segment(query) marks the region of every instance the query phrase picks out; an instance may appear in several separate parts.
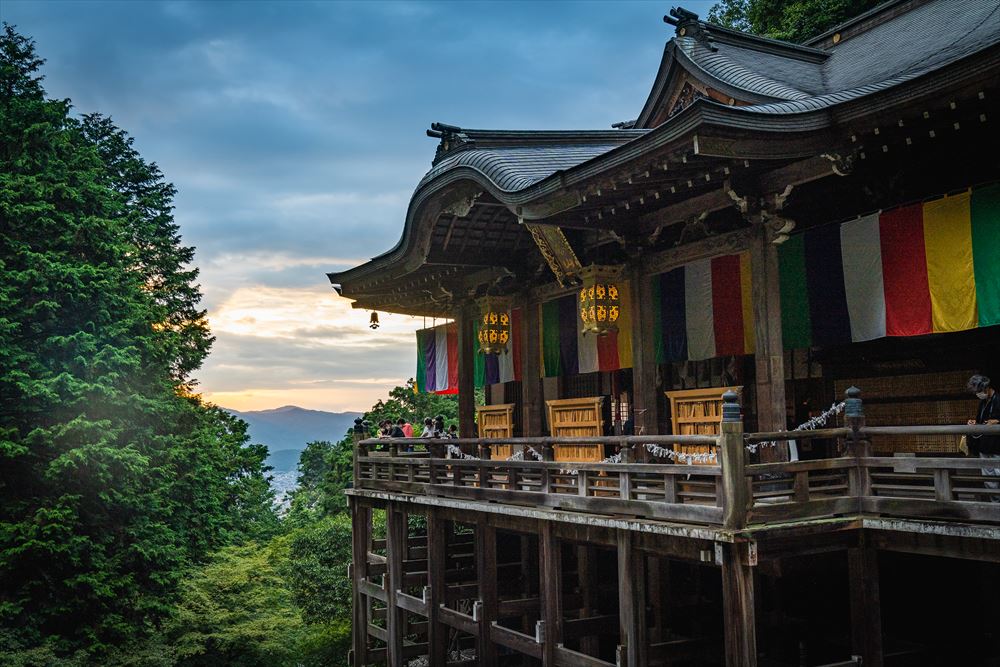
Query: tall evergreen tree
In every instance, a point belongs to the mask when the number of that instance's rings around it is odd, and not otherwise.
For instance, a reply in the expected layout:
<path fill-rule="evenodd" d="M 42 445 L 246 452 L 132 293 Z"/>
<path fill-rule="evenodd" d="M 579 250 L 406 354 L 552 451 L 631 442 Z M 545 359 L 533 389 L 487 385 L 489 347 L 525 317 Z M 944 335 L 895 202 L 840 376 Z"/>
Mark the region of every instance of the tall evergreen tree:
<path fill-rule="evenodd" d="M 708 20 L 723 26 L 772 38 L 799 43 L 817 35 L 875 6 L 885 0 L 721 0 L 709 11 Z"/>
<path fill-rule="evenodd" d="M 212 342 L 199 301 L 192 249 L 182 245 L 172 214 L 173 189 L 156 166 L 141 159 L 127 134 L 102 115 L 71 117 L 69 100 L 46 99 L 33 42 L 5 25 L 0 41 L 0 626 L 12 629 L 5 638 L 27 645 L 47 640 L 61 651 L 85 645 L 90 651 L 143 634 L 168 613 L 182 569 L 221 545 L 274 530 L 275 521 L 263 465 L 267 448 L 247 445 L 246 425 L 192 396 L 190 375 L 205 357 Z"/>

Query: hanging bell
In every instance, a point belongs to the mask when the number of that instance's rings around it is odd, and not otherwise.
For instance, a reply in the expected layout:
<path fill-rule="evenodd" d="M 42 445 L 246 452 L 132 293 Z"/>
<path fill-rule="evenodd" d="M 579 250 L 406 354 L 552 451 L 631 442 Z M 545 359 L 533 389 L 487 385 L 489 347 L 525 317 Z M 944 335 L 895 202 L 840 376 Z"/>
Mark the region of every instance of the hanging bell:
<path fill-rule="evenodd" d="M 372 312 L 370 319 L 370 323 L 369 325 L 372 330 L 379 328 L 380 324 L 377 312 Z"/>

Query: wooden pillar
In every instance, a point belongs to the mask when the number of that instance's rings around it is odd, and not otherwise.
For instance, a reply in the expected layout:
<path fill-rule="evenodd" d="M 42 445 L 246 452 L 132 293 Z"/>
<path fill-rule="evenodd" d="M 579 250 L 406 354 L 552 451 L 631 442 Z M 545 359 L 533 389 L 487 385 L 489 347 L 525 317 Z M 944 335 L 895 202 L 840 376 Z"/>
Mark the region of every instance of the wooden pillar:
<path fill-rule="evenodd" d="M 726 667 L 756 667 L 756 639 L 753 571 L 746 559 L 741 557 L 740 551 L 749 548 L 743 543 L 718 543 L 715 547 L 721 558 L 723 590 L 724 636 Z M 743 442 L 743 422 L 737 393 L 730 391 L 723 395 L 721 430 L 719 445 L 723 498 L 723 528 L 736 531 L 745 527 L 752 497 L 745 470 L 745 448 Z"/>
<path fill-rule="evenodd" d="M 537 549 L 532 549 L 532 541 L 537 538 L 533 535 L 521 533 L 520 538 L 521 584 L 520 592 L 522 598 L 527 598 L 540 594 L 537 587 L 538 577 L 538 564 Z M 534 629 L 531 625 L 529 616 L 526 612 L 522 617 L 522 632 L 529 635 L 534 634 Z"/>
<path fill-rule="evenodd" d="M 750 253 L 755 344 L 757 431 L 768 432 L 786 430 L 785 380 L 781 319 L 781 308 L 777 248 L 768 238 L 764 225 L 757 224 L 750 245 Z M 761 461 L 772 462 L 788 460 L 788 443 L 780 443 L 776 446 L 760 448 Z"/>
<path fill-rule="evenodd" d="M 495 667 L 497 663 L 497 648 L 490 638 L 491 623 L 497 619 L 499 599 L 498 597 L 496 529 L 484 520 L 480 520 L 476 526 L 476 566 L 480 607 L 478 619 L 479 625 L 479 636 L 477 642 L 477 664 L 486 667 Z"/>
<path fill-rule="evenodd" d="M 459 310 L 459 319 L 457 323 L 458 335 L 458 393 L 459 435 L 464 438 L 473 438 L 477 436 L 475 417 L 475 365 L 476 343 L 474 331 L 474 323 L 472 307 L 467 305 Z"/>
<path fill-rule="evenodd" d="M 640 262 L 630 271 L 631 291 L 631 303 L 627 304 L 632 320 L 633 384 L 633 410 L 635 434 L 658 434 L 659 414 L 659 401 L 657 379 L 657 352 L 654 346 L 654 317 L 656 310 L 653 306 L 652 278 L 646 274 Z"/>
<path fill-rule="evenodd" d="M 848 549 L 849 583 L 851 614 L 851 629 L 852 653 L 861 656 L 865 667 L 883 667 L 882 629 L 877 551 L 873 548 L 864 546 Z"/>
<path fill-rule="evenodd" d="M 562 581 L 561 554 L 559 542 L 555 535 L 551 521 L 541 521 L 539 540 L 540 574 L 540 593 L 542 597 L 543 649 L 542 667 L 556 667 L 554 646 L 562 641 L 562 601 L 561 597 Z"/>
<path fill-rule="evenodd" d="M 576 547 L 577 557 L 578 582 L 582 599 L 581 618 L 589 617 L 595 614 L 597 601 L 596 596 L 599 583 L 598 579 L 594 547 L 590 545 L 581 545 Z M 598 655 L 599 647 L 599 637 L 595 634 L 580 638 L 580 649 L 583 653 L 594 656 Z"/>
<path fill-rule="evenodd" d="M 658 643 L 663 641 L 665 623 L 664 606 L 664 594 L 666 581 L 663 573 L 665 560 L 655 556 L 647 556 L 647 568 L 648 586 L 647 601 L 651 609 L 652 622 L 647 634 L 647 642 L 652 643 Z"/>
<path fill-rule="evenodd" d="M 403 587 L 403 562 L 406 556 L 407 546 L 407 525 L 406 514 L 397 507 L 395 503 L 389 502 L 386 511 L 386 526 L 387 544 L 386 548 L 387 564 L 386 590 L 387 604 L 386 630 L 387 634 L 387 656 L 389 665 L 403 665 L 403 611 L 397 606 L 397 591 Z"/>
<path fill-rule="evenodd" d="M 646 558 L 634 547 L 633 534 L 630 530 L 618 529 L 617 534 L 618 572 L 618 588 L 620 631 L 619 664 L 623 663 L 627 667 L 640 667 L 647 664 L 647 638 L 645 613 L 646 569 Z"/>
<path fill-rule="evenodd" d="M 368 605 L 367 596 L 361 593 L 361 583 L 367 579 L 368 553 L 371 541 L 371 508 L 360 503 L 357 498 L 348 497 L 352 522 L 352 561 L 351 565 L 352 583 L 352 637 L 353 665 L 365 665 L 369 662 L 368 649 Z"/>
<path fill-rule="evenodd" d="M 746 526 L 748 512 L 752 499 L 746 471 L 746 452 L 743 440 L 743 424 L 738 395 L 732 391 L 727 391 L 723 396 L 722 416 L 718 449 L 720 457 L 723 516 L 723 527 L 732 530 L 740 530 Z"/>
<path fill-rule="evenodd" d="M 748 546 L 744 543 L 717 543 L 716 550 L 721 551 L 722 563 L 725 661 L 726 667 L 756 667 L 757 660 L 753 569 L 740 555 L 741 549 L 745 551 Z"/>
<path fill-rule="evenodd" d="M 450 524 L 439 516 L 436 510 L 430 509 L 427 518 L 427 555 L 428 587 L 425 595 L 428 605 L 428 661 L 430 665 L 446 665 L 449 632 L 448 627 L 439 621 L 439 606 L 446 602 L 447 532 L 450 528 Z"/>
<path fill-rule="evenodd" d="M 542 396 L 540 359 L 541 349 L 539 311 L 539 303 L 528 303 L 522 310 L 521 331 L 514 333 L 521 336 L 521 351 L 522 425 L 522 435 L 526 437 L 538 437 L 543 435 L 543 400 Z"/>

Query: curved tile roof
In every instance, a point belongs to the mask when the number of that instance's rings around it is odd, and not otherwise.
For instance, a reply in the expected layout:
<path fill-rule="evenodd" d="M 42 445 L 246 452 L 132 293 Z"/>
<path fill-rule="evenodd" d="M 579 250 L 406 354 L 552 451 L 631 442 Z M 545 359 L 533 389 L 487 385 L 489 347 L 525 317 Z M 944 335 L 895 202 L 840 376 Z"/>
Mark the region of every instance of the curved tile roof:
<path fill-rule="evenodd" d="M 783 61 L 787 64 L 787 59 L 729 45 L 715 45 L 714 50 L 702 40 L 691 37 L 679 37 L 674 40 L 677 49 L 693 65 L 707 75 L 737 89 L 756 95 L 769 98 L 790 100 L 807 98 L 811 95 L 804 87 L 815 88 L 815 81 L 821 78 L 817 64 L 812 63 L 801 63 L 800 72 L 790 72 L 791 67 L 778 68 L 761 61 Z M 780 81 L 775 75 L 785 74 Z"/>
<path fill-rule="evenodd" d="M 459 167 L 466 167 L 479 172 L 488 179 L 501 191 L 514 192 L 528 187 L 559 171 L 568 169 L 607 152 L 625 142 L 642 135 L 645 131 L 622 131 L 622 139 L 616 142 L 587 142 L 576 144 L 555 144 L 535 146 L 503 146 L 463 149 L 446 156 L 427 173 L 418 185 L 418 189 L 441 174 Z"/>
<path fill-rule="evenodd" d="M 563 187 L 562 177 L 556 181 L 551 177 L 566 170 L 566 182 L 577 182 L 662 145 L 706 123 L 720 123 L 730 127 L 780 132 L 807 132 L 828 127 L 833 120 L 827 109 L 902 84 L 1000 44 L 1000 0 L 897 0 L 845 24 L 842 38 L 834 45 L 831 37 L 816 39 L 827 48 L 821 49 L 769 40 L 689 19 L 666 47 L 657 78 L 640 120 L 651 112 L 651 105 L 661 103 L 678 65 L 744 94 L 743 99 L 757 104 L 732 107 L 701 98 L 657 128 L 584 131 L 510 131 L 466 130 L 448 126 L 450 149 L 439 154 L 433 167 L 423 176 L 411 200 L 402 238 L 393 249 L 372 261 L 381 263 L 396 261 L 408 250 L 413 214 L 437 188 L 468 177 L 493 190 L 508 205 L 545 196 Z M 344 273 L 330 275 L 331 280 L 375 269 L 373 262 Z"/>
<path fill-rule="evenodd" d="M 738 45 L 739 34 L 709 24 L 699 23 L 698 37 L 677 37 L 673 40 L 696 68 L 730 86 L 747 92 L 749 97 L 765 95 L 774 99 L 742 108 L 761 113 L 784 114 L 822 109 L 886 89 L 948 65 L 962 58 L 1000 43 L 1000 3 L 995 0 L 928 0 L 828 47 L 822 60 L 812 61 L 779 52 L 757 38 L 748 38 Z"/>

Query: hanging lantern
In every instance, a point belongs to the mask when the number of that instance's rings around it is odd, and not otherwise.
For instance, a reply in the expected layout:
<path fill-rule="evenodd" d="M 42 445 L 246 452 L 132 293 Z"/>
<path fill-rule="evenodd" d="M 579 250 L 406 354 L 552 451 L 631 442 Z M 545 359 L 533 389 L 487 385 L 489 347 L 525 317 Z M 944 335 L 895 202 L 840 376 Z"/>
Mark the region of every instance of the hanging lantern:
<path fill-rule="evenodd" d="M 481 317 L 478 338 L 480 350 L 485 354 L 506 352 L 511 333 L 510 308 L 508 300 L 500 297 L 486 296 L 479 300 Z"/>
<path fill-rule="evenodd" d="M 579 293 L 579 307 L 584 333 L 593 333 L 599 335 L 618 330 L 617 324 L 621 316 L 623 306 L 619 284 L 621 271 L 620 267 L 590 265 L 581 272 L 583 283 Z"/>

